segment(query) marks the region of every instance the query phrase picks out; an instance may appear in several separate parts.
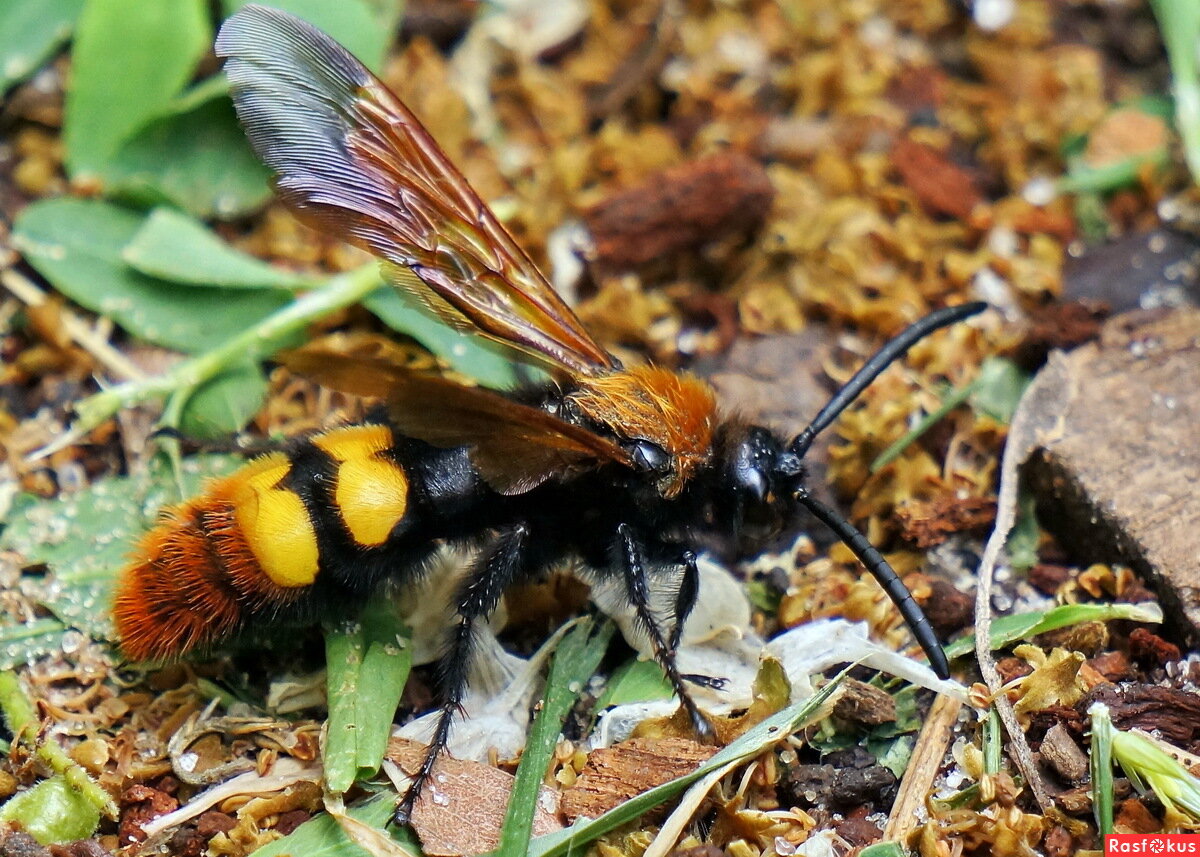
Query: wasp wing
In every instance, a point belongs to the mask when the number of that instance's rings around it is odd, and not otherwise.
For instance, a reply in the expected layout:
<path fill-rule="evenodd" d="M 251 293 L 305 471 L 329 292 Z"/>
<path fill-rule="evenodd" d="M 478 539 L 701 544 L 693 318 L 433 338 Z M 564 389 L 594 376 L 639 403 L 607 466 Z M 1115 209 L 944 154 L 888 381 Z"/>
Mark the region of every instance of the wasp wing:
<path fill-rule="evenodd" d="M 385 274 L 448 321 L 469 325 L 557 371 L 589 376 L 613 367 L 614 361 L 590 335 L 406 106 L 342 46 L 304 21 L 274 9 L 249 4 L 226 21 L 216 41 L 216 54 L 227 58 L 226 69 L 237 111 L 255 151 L 276 174 L 277 194 L 292 208 L 327 231 L 364 248 L 385 261 Z M 399 270 L 410 270 L 416 277 L 397 276 Z"/>
<path fill-rule="evenodd" d="M 362 334 L 310 344 L 280 356 L 281 361 L 290 369 L 328 387 L 354 394 L 387 398 L 390 420 L 399 432 L 442 448 L 470 446 L 472 463 L 490 486 L 501 493 L 516 494 L 526 492 L 550 477 L 577 467 L 612 462 L 630 465 L 628 454 L 618 445 L 585 428 L 564 421 L 542 409 L 525 405 L 487 389 L 465 386 L 445 378 L 413 372 L 399 362 L 396 347 L 388 340 Z"/>

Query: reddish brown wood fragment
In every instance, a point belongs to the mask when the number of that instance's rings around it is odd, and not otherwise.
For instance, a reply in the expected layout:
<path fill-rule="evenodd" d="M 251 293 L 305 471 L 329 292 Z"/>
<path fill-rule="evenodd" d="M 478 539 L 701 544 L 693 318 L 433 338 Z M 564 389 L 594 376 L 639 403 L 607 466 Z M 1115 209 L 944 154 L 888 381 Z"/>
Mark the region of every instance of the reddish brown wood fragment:
<path fill-rule="evenodd" d="M 967 497 L 961 498 L 951 495 L 942 495 L 928 501 L 911 501 L 896 508 L 895 517 L 901 529 L 901 537 L 921 548 L 927 548 L 943 543 L 952 533 L 977 531 L 989 527 L 995 521 L 996 503 L 993 498 L 979 497 Z"/>
<path fill-rule="evenodd" d="M 1108 706 L 1113 722 L 1119 729 L 1128 730 L 1136 728 L 1159 734 L 1167 742 L 1186 748 L 1200 735 L 1200 694 L 1174 688 L 1143 684 L 1111 685 L 1106 684 L 1098 687 L 1079 703 L 1080 710 L 1085 711 L 1094 702 L 1102 702 Z"/>
<path fill-rule="evenodd" d="M 570 822 L 581 816 L 594 818 L 634 796 L 692 771 L 715 753 L 717 748 L 699 744 L 688 739 L 670 737 L 636 738 L 591 753 L 583 771 L 572 787 L 562 793 L 561 811 Z"/>
<path fill-rule="evenodd" d="M 143 830 L 143 825 L 160 816 L 173 811 L 179 807 L 179 803 L 175 798 L 163 791 L 140 784 L 135 784 L 124 790 L 120 798 L 121 811 L 118 835 L 120 845 L 123 847 L 144 841 L 146 835 Z"/>
<path fill-rule="evenodd" d="M 1181 651 L 1179 647 L 1145 628 L 1136 628 L 1129 636 L 1130 653 L 1134 660 L 1140 663 L 1162 666 L 1169 662 L 1178 661 L 1181 657 Z"/>
<path fill-rule="evenodd" d="M 1138 798 L 1130 798 L 1121 802 L 1114 820 L 1114 831 L 1120 833 L 1148 833 L 1155 832 L 1161 829 L 1160 823 Z"/>
<path fill-rule="evenodd" d="M 932 147 L 909 139 L 901 139 L 891 150 L 891 161 L 904 182 L 916 195 L 923 207 L 933 214 L 939 214 L 965 220 L 976 205 L 983 201 L 983 196 L 971 174 L 961 167 L 950 162 L 945 155 Z"/>
<path fill-rule="evenodd" d="M 1088 661 L 1089 665 L 1110 682 L 1126 681 L 1134 677 L 1136 672 L 1128 657 L 1124 653 L 1117 651 L 1100 654 Z"/>
<path fill-rule="evenodd" d="M 959 590 L 949 582 L 938 578 L 930 578 L 928 586 L 930 593 L 928 597 L 919 600 L 927 618 L 940 636 L 949 636 L 973 624 L 974 610 L 973 596 Z"/>
<path fill-rule="evenodd" d="M 1062 585 L 1068 581 L 1075 573 L 1071 568 L 1060 565 L 1044 563 L 1033 566 L 1028 573 L 1028 579 L 1031 585 L 1044 594 L 1052 596 L 1056 594 Z"/>
<path fill-rule="evenodd" d="M 583 219 L 594 241 L 596 262 L 602 269 L 619 270 L 632 268 L 697 247 L 728 234 L 751 230 L 762 222 L 771 206 L 774 190 L 764 169 L 758 162 L 738 152 L 728 152 L 665 170 L 641 185 L 611 196 L 584 213 Z"/>

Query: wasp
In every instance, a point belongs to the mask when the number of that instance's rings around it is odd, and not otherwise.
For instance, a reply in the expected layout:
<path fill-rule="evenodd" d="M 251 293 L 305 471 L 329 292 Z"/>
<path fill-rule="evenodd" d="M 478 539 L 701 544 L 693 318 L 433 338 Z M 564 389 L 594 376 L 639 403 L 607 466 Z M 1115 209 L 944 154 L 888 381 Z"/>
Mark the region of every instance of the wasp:
<path fill-rule="evenodd" d="M 674 660 L 684 623 L 698 596 L 697 545 L 706 536 L 732 537 L 747 528 L 778 533 L 806 508 L 848 545 L 895 602 L 939 676 L 948 677 L 947 661 L 927 619 L 891 567 L 859 531 L 806 489 L 804 456 L 812 443 L 882 370 L 928 333 L 982 311 L 981 302 L 944 308 L 913 324 L 872 357 L 797 436 L 789 441 L 737 418 L 720 418 L 714 391 L 700 378 L 651 365 L 625 366 L 598 344 L 404 104 L 341 45 L 297 17 L 250 4 L 226 21 L 217 39 L 237 112 L 254 149 L 274 173 L 278 197 L 309 223 L 376 255 L 389 280 L 451 324 L 549 372 L 547 382 L 501 393 L 407 370 L 383 354 L 300 349 L 286 363 L 325 385 L 387 402 L 375 418 L 300 439 L 209 485 L 204 495 L 176 507 L 145 537 L 119 585 L 114 612 L 123 650 L 133 659 L 166 659 L 218 645 L 258 622 L 311 619 L 327 606 L 360 603 L 385 579 L 414 580 L 438 545 L 449 543 L 476 547 L 475 559 L 453 601 L 455 616 L 438 669 L 440 718 L 422 766 L 396 812 L 403 824 L 444 746 L 467 682 L 475 622 L 493 611 L 505 590 L 570 558 L 621 583 L 682 706 L 701 737 L 712 731 L 688 690 Z M 668 624 L 649 606 L 648 575 L 668 575 L 678 584 Z"/>

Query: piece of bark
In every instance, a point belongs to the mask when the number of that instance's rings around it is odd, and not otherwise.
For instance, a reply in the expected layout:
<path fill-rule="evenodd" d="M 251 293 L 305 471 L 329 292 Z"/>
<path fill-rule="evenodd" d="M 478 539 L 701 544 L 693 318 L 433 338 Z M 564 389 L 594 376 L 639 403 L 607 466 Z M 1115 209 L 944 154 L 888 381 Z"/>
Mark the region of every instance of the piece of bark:
<path fill-rule="evenodd" d="M 1144 665 L 1157 666 L 1164 666 L 1166 663 L 1181 660 L 1181 649 L 1145 628 L 1135 628 L 1129 637 L 1130 653 L 1133 658 Z"/>
<path fill-rule="evenodd" d="M 459 760 L 443 754 L 439 759 L 413 810 L 411 824 L 421 842 L 423 852 L 431 857 L 450 857 L 487 853 L 497 847 L 514 779 L 510 774 L 479 762 Z M 411 777 L 418 771 L 424 758 L 426 746 L 410 740 L 394 738 L 389 742 L 388 757 Z M 553 804 L 556 793 L 544 787 L 540 792 L 533 820 L 533 835 L 540 836 L 563 828 Z"/>
<path fill-rule="evenodd" d="M 923 549 L 943 543 L 954 533 L 983 531 L 995 522 L 996 504 L 995 499 L 982 497 L 959 497 L 952 495 L 942 495 L 928 501 L 915 500 L 902 503 L 895 510 L 894 517 L 900 528 L 900 537 Z"/>
<path fill-rule="evenodd" d="M 853 724 L 869 728 L 896 721 L 896 703 L 892 696 L 883 690 L 855 679 L 848 678 L 843 681 L 842 690 L 835 703 L 833 711 L 834 715 Z"/>
<path fill-rule="evenodd" d="M 1200 423 L 1200 309 L 1183 309 L 1172 311 L 1141 311 L 1117 316 L 1104 325 L 1100 339 L 1063 357 L 1069 387 L 1060 408 L 1060 433 L 1048 439 L 1025 467 L 1029 483 L 1038 498 L 1039 518 L 1083 560 L 1126 561 L 1156 588 L 1170 621 L 1193 640 L 1200 640 L 1200 494 L 1195 487 L 1200 474 L 1200 450 L 1196 428 Z"/>
<path fill-rule="evenodd" d="M 1072 785 L 1078 785 L 1086 779 L 1089 773 L 1089 761 L 1087 755 L 1083 752 L 1063 724 L 1054 724 L 1046 734 L 1039 750 L 1043 760 L 1058 774 L 1065 783 Z"/>
<path fill-rule="evenodd" d="M 949 216 L 959 220 L 966 219 L 977 204 L 983 201 L 983 196 L 973 175 L 965 169 L 950 161 L 946 155 L 928 145 L 908 139 L 901 139 L 891 150 L 891 161 L 906 185 L 913 191 L 924 208 L 931 213 Z"/>
<path fill-rule="evenodd" d="M 774 189 L 762 165 L 742 153 L 730 151 L 664 170 L 640 185 L 610 196 L 587 211 L 581 216 L 594 242 L 596 263 L 600 268 L 613 271 L 633 268 L 701 246 L 726 235 L 753 230 L 765 219 L 774 197 Z"/>
<path fill-rule="evenodd" d="M 560 807 L 565 817 L 572 822 L 582 816 L 594 818 L 641 793 L 692 771 L 714 754 L 717 748 L 703 745 L 688 739 L 668 737 L 636 738 L 590 753 L 585 767 L 573 786 L 563 792 Z"/>
<path fill-rule="evenodd" d="M 823 806 L 837 810 L 852 810 L 868 804 L 879 810 L 887 809 L 895 798 L 897 779 L 889 769 L 879 765 L 847 769 L 827 764 L 808 764 L 792 767 L 780 782 L 778 788 L 779 792 L 796 806 Z"/>
<path fill-rule="evenodd" d="M 1137 728 L 1160 735 L 1167 742 L 1186 748 L 1200 736 L 1200 694 L 1174 688 L 1143 684 L 1110 685 L 1106 684 L 1097 687 L 1075 706 L 1078 711 L 1085 712 L 1095 702 L 1102 702 L 1108 706 L 1114 725 L 1123 731 Z"/>
<path fill-rule="evenodd" d="M 1055 803 L 1071 816 L 1082 816 L 1089 815 L 1092 811 L 1092 786 L 1088 784 L 1065 791 L 1055 796 Z M 1132 793 L 1132 786 L 1126 778 L 1115 778 L 1113 782 L 1113 793 L 1115 799 L 1124 799 Z"/>
<path fill-rule="evenodd" d="M 1088 665 L 1110 682 L 1128 681 L 1136 676 L 1136 671 L 1129 659 L 1123 652 L 1113 651 L 1100 654 L 1088 661 Z"/>
<path fill-rule="evenodd" d="M 919 600 L 923 610 L 938 635 L 945 638 L 971 625 L 973 621 L 973 597 L 957 589 L 953 584 L 938 578 L 929 578 L 929 596 Z"/>

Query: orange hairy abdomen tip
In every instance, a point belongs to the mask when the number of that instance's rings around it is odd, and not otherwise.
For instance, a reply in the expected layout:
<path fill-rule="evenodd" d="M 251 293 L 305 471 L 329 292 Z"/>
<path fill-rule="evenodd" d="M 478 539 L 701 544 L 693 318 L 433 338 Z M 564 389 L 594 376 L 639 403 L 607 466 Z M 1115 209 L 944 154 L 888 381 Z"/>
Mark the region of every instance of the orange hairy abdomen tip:
<path fill-rule="evenodd" d="M 258 555 L 272 556 L 271 551 L 256 550 L 252 540 L 264 538 L 253 526 L 247 532 L 247 497 L 256 498 L 271 490 L 254 481 L 270 466 L 286 474 L 287 458 L 277 453 L 251 463 L 227 478 L 214 482 L 204 496 L 167 510 L 165 519 L 142 539 L 132 561 L 120 575 L 114 606 L 114 618 L 122 650 L 132 660 L 166 660 L 221 643 L 240 631 L 255 615 L 287 605 L 303 592 L 305 587 L 281 585 L 265 571 Z M 281 514 L 304 514 L 303 520 L 292 522 L 291 530 L 303 533 L 312 530 L 306 512 L 286 509 Z"/>

